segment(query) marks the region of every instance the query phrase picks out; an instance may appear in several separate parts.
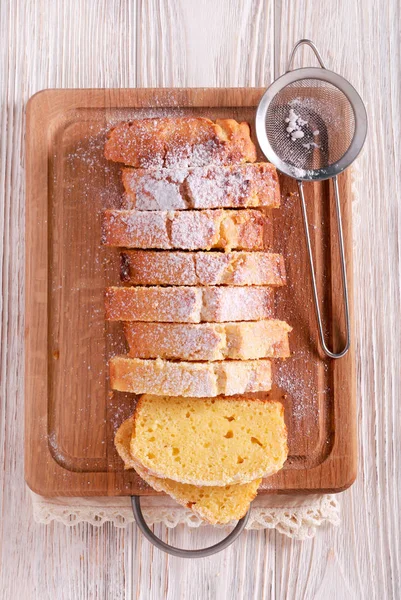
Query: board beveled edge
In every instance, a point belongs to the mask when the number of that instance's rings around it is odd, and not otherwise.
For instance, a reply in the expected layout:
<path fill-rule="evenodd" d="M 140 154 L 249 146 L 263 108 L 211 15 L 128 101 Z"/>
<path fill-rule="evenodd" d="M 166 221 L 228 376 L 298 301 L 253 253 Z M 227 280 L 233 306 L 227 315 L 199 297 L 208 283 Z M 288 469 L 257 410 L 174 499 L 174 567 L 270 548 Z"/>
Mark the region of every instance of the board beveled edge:
<path fill-rule="evenodd" d="M 155 107 L 154 98 L 157 97 L 157 107 L 255 106 L 263 93 L 264 88 L 143 88 L 139 89 L 106 89 L 64 90 L 58 89 L 42 90 L 30 98 L 27 104 L 26 137 L 26 224 L 25 351 L 25 480 L 32 491 L 45 496 L 67 495 L 71 496 L 110 495 L 158 495 L 152 490 L 138 490 L 134 482 L 127 487 L 127 472 L 79 473 L 64 470 L 52 457 L 47 440 L 48 316 L 48 157 L 49 127 L 53 119 L 74 108 L 93 107 L 104 109 L 130 107 Z M 341 492 L 355 481 L 357 467 L 354 335 L 350 353 L 334 364 L 334 442 L 332 450 L 324 462 L 311 469 L 282 471 L 271 479 L 269 489 L 262 489 L 259 493 L 324 492 Z M 345 247 L 348 269 L 351 318 L 353 313 L 351 199 L 349 182 L 345 183 L 346 190 L 343 212 Z M 124 481 L 124 493 L 116 488 Z M 68 490 L 63 484 L 68 476 Z"/>

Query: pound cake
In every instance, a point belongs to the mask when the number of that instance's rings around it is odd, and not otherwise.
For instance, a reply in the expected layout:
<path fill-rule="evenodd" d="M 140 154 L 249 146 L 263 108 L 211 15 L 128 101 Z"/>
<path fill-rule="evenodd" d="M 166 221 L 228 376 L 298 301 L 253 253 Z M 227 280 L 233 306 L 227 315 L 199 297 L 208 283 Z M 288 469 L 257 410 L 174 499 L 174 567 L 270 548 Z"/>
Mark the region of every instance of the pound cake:
<path fill-rule="evenodd" d="M 228 251 L 235 248 L 243 250 L 261 250 L 264 246 L 264 231 L 269 222 L 269 217 L 257 209 L 241 210 L 229 210 L 217 209 L 200 211 L 170 211 L 107 210 L 103 213 L 102 228 L 102 241 L 104 245 L 129 248 L 203 250 L 218 248 Z"/>
<path fill-rule="evenodd" d="M 255 163 L 253 164 L 239 164 L 226 166 L 214 165 L 190 169 L 177 168 L 173 169 L 143 169 L 123 168 L 122 179 L 126 193 L 123 198 L 122 209 L 136 209 L 141 211 L 227 208 L 258 207 L 277 208 L 280 204 L 280 196 L 277 172 L 274 166 L 269 163 Z"/>
<path fill-rule="evenodd" d="M 274 309 L 274 295 L 272 287 L 263 286 L 233 287 L 229 286 L 211 287 L 122 287 L 114 286 L 106 289 L 105 298 L 106 319 L 113 321 L 144 321 L 189 323 L 239 321 L 253 321 L 272 318 Z"/>
<path fill-rule="evenodd" d="M 139 399 L 134 416 L 134 425 L 130 448 L 131 455 L 151 475 L 197 486 L 219 486 L 251 482 L 261 477 L 271 475 L 281 469 L 287 457 L 287 436 L 283 406 L 278 402 L 266 400 L 239 398 L 188 398 L 146 395 Z"/>
<path fill-rule="evenodd" d="M 110 130 L 105 146 L 105 157 L 110 160 L 138 168 L 157 168 L 161 167 L 174 168 L 200 167 L 212 164 L 230 164 L 256 161 L 256 149 L 250 138 L 250 131 L 249 126 L 246 122 L 239 123 L 232 119 L 217 119 L 215 123 L 209 119 L 197 117 L 184 117 L 182 118 L 151 118 L 134 120 L 120 123 Z"/>
<path fill-rule="evenodd" d="M 113 356 L 109 363 L 111 388 L 115 390 L 137 394 L 170 395 L 178 395 L 184 397 L 214 397 L 221 394 L 228 396 L 250 392 L 270 391 L 271 387 L 271 362 L 267 359 L 251 360 L 204 362 L 169 361 L 161 359 L 141 359 L 122 356 Z"/>
<path fill-rule="evenodd" d="M 193 485 L 180 483 L 167 478 L 161 479 L 149 474 L 138 461 L 134 460 L 130 452 L 130 447 L 134 418 L 130 416 L 119 428 L 115 437 L 115 446 L 127 469 L 134 468 L 141 478 L 157 491 L 166 492 L 180 504 L 190 509 L 201 518 L 211 524 L 225 524 L 243 517 L 249 507 L 250 502 L 255 498 L 261 479 L 256 480 L 249 483 L 224 486 L 208 486 L 198 487 Z"/>
<path fill-rule="evenodd" d="M 287 323 L 278 320 L 263 320 L 254 322 L 231 322 L 219 324 L 210 323 L 194 324 L 185 324 L 150 322 L 124 322 L 124 333 L 130 348 L 129 356 L 136 358 L 157 358 L 194 361 L 198 360 L 213 361 L 228 359 L 244 360 L 262 358 L 286 358 L 290 356 L 288 334 L 292 329 Z"/>
<path fill-rule="evenodd" d="M 211 524 L 225 524 L 243 517 L 256 494 L 262 477 L 273 475 L 283 467 L 288 451 L 283 407 L 280 402 L 246 396 L 256 392 L 268 392 L 272 385 L 272 358 L 288 358 L 290 325 L 274 318 L 274 288 L 287 284 L 283 256 L 265 251 L 271 224 L 272 209 L 281 205 L 277 171 L 270 163 L 256 163 L 256 148 L 251 140 L 249 124 L 227 119 L 212 120 L 199 117 L 149 118 L 120 123 L 110 130 L 105 146 L 105 158 L 123 164 L 122 177 L 125 192 L 119 209 L 106 210 L 102 217 L 102 244 L 123 249 L 120 255 L 120 278 L 124 286 L 107 288 L 105 296 L 106 318 L 111 321 L 122 321 L 130 354 L 109 359 L 111 389 L 142 395 L 131 418 L 122 423 L 115 436 L 115 445 L 127 468 L 132 468 L 155 490 L 165 492 Z"/>
<path fill-rule="evenodd" d="M 203 286 L 226 285 L 240 286 L 255 285 L 284 286 L 286 282 L 286 276 L 284 262 L 282 255 L 265 252 L 258 252 L 234 251 L 226 253 L 216 251 L 204 252 L 191 252 L 177 251 L 163 252 L 148 250 L 126 250 L 120 254 L 121 266 L 121 278 L 124 282 L 134 285 L 152 285 Z"/>

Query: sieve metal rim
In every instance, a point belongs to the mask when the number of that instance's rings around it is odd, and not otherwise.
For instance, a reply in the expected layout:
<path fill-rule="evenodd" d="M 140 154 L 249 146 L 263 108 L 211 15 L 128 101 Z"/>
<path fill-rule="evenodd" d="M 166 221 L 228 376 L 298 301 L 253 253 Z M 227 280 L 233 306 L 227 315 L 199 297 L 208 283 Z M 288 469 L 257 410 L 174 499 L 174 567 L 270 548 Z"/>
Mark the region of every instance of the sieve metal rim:
<path fill-rule="evenodd" d="M 273 164 L 284 174 L 301 181 L 320 181 L 329 179 L 341 173 L 356 159 L 364 144 L 367 133 L 367 113 L 363 102 L 357 91 L 346 79 L 334 72 L 322 67 L 309 67 L 292 70 L 287 72 L 273 82 L 268 88 L 262 97 L 257 108 L 255 120 L 256 135 L 261 149 L 267 160 Z M 270 104 L 277 94 L 286 86 L 304 79 L 317 79 L 329 83 L 334 86 L 347 97 L 353 111 L 355 120 L 355 132 L 349 148 L 341 158 L 327 168 L 306 170 L 304 175 L 294 175 L 294 168 L 279 157 L 273 149 L 269 141 L 266 131 L 266 115 Z"/>

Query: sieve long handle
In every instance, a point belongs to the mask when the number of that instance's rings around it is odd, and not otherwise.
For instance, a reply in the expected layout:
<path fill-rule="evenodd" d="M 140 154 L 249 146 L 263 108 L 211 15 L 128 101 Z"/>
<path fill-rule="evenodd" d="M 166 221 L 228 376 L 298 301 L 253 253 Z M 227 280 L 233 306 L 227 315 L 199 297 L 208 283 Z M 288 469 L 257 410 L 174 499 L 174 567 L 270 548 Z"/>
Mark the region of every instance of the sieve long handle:
<path fill-rule="evenodd" d="M 349 310 L 348 291 L 345 259 L 341 211 L 337 175 L 332 178 L 333 183 L 336 211 L 338 234 L 340 257 L 342 281 L 345 322 L 346 344 L 341 352 L 335 353 L 328 349 L 325 339 L 318 296 L 315 271 L 310 236 L 306 205 L 303 187 L 303 181 L 297 181 L 298 185 L 307 247 L 309 259 L 313 296 L 321 346 L 326 355 L 334 359 L 340 358 L 348 352 L 350 345 L 350 325 Z"/>

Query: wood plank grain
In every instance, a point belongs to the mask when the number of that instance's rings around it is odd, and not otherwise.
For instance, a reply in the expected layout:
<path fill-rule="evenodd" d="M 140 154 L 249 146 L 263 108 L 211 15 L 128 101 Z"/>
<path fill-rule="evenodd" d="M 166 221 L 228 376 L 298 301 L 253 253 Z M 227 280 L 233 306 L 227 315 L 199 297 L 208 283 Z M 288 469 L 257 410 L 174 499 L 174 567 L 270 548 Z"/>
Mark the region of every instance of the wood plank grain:
<path fill-rule="evenodd" d="M 184 0 L 172 0 L 160 2 L 159 0 L 139 0 L 138 5 L 138 48 L 137 87 L 256 87 L 268 84 L 273 76 L 273 46 L 274 30 L 273 3 L 256 0 L 247 0 L 240 2 L 205 0 L 198 2 L 188 2 Z"/>
<path fill-rule="evenodd" d="M 0 452 L 1 456 L 0 525 L 1 594 L 4 598 L 19 597 L 51 599 L 78 598 L 125 598 L 126 572 L 124 562 L 127 551 L 126 532 L 107 525 L 99 530 L 88 524 L 82 524 L 69 529 L 62 525 L 40 526 L 32 521 L 31 501 L 23 480 L 23 413 L 24 263 L 24 165 L 25 103 L 34 92 L 47 87 L 92 87 L 113 85 L 126 87 L 135 85 L 135 4 L 101 0 L 95 5 L 89 0 L 66 2 L 59 0 L 52 2 L 11 0 L 0 5 L 0 21 L 2 45 L 0 56 L 1 131 L 0 190 L 0 284 L 2 291 L 0 302 L 0 347 L 1 365 L 0 388 Z"/>

